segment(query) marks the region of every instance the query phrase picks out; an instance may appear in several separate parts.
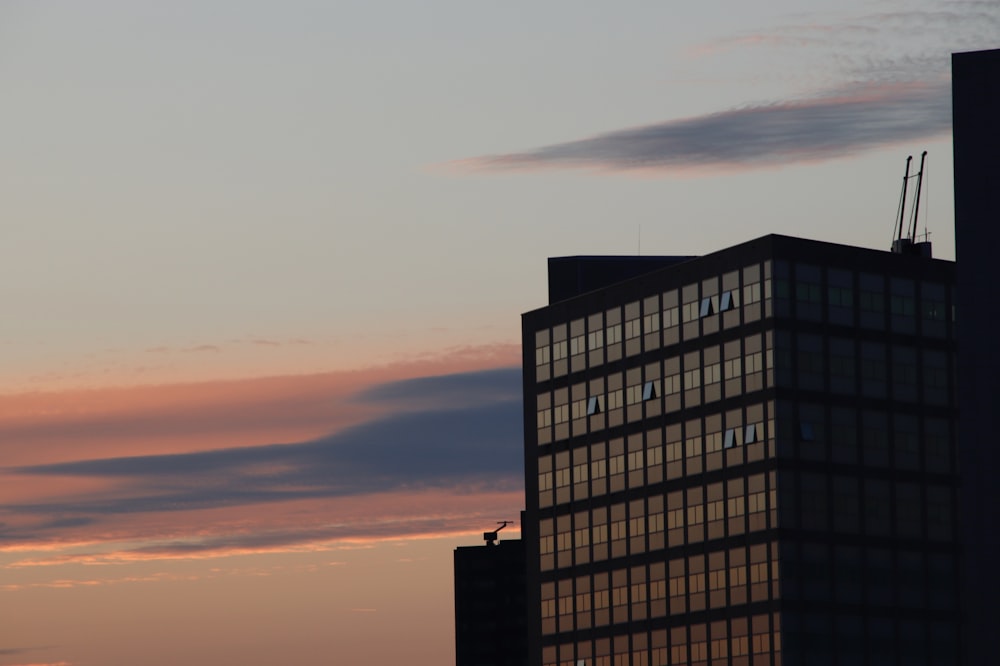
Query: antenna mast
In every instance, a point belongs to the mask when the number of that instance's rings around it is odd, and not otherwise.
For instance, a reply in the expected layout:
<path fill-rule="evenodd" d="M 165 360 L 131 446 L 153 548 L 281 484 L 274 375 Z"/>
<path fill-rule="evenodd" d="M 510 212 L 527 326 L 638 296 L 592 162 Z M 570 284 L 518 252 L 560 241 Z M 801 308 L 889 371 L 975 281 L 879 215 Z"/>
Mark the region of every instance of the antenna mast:
<path fill-rule="evenodd" d="M 917 176 L 917 186 L 911 223 L 910 239 L 911 243 L 915 243 L 918 223 L 918 217 L 924 169 L 925 159 L 927 155 L 927 151 L 922 151 L 920 166 Z"/>
<path fill-rule="evenodd" d="M 922 151 L 919 171 L 911 176 L 910 169 L 912 154 L 906 158 L 906 166 L 900 198 L 898 217 L 895 223 L 891 251 L 896 254 L 906 254 L 931 258 L 932 254 L 930 241 L 925 240 L 917 244 L 916 238 L 922 183 L 924 174 L 927 151 Z M 905 205 L 909 179 L 917 177 L 916 195 L 908 226 L 904 229 L 904 221 L 906 217 Z"/>

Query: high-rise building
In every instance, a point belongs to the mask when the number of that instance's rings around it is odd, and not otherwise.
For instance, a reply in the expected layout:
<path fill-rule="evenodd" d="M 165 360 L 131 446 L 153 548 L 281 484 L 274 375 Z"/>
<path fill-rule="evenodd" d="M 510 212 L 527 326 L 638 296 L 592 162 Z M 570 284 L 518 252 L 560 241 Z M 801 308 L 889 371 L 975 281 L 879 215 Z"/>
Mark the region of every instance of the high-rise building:
<path fill-rule="evenodd" d="M 998 661 L 995 632 L 1000 585 L 1000 452 L 993 439 L 1000 407 L 1000 346 L 996 341 L 1000 323 L 997 308 L 990 305 L 1000 301 L 1000 287 L 991 272 L 1000 246 L 1000 102 L 1000 50 L 953 54 L 952 63 L 956 251 L 959 332 L 958 336 L 959 458 L 962 464 L 961 511 L 964 630 L 963 649 L 967 664 L 986 664 Z"/>
<path fill-rule="evenodd" d="M 697 258 L 570 258 L 549 260 L 550 304 L 523 316 L 526 508 L 522 529 L 527 559 L 530 666 L 797 665 L 932 665 L 960 663 L 955 374 L 955 265 L 910 250 L 894 253 L 771 235 Z"/>

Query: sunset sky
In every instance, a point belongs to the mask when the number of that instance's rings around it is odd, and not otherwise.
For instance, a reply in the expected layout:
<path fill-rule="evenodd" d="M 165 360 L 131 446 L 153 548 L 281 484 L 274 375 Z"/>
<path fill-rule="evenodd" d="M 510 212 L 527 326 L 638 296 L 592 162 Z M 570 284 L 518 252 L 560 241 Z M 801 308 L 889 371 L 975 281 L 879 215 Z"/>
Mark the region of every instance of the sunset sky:
<path fill-rule="evenodd" d="M 431 666 L 453 663 L 452 549 L 481 542 L 481 532 L 523 508 L 518 315 L 545 304 L 546 257 L 577 254 L 698 254 L 774 232 L 879 248 L 889 247 L 906 155 L 930 151 L 922 212 L 938 257 L 953 258 L 949 53 L 1000 46 L 1000 3 L 986 1 L 811 0 L 667 2 L 376 2 L 300 0 L 0 0 L 0 666 L 266 665 L 302 663 Z"/>

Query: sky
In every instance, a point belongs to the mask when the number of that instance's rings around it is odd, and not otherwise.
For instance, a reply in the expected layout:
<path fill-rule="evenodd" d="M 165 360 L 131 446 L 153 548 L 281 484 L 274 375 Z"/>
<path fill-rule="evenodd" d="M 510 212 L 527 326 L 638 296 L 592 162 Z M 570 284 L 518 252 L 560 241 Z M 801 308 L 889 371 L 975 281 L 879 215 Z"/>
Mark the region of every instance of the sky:
<path fill-rule="evenodd" d="M 544 305 L 546 257 L 579 254 L 699 254 L 774 232 L 882 249 L 891 243 L 905 158 L 929 151 L 919 232 L 930 231 L 936 257 L 954 258 L 950 125 L 950 52 L 1000 47 L 1000 5 L 991 0 L 596 2 L 495 3 L 218 0 L 1 0 L 0 5 L 0 457 L 0 666 L 84 666 L 333 663 L 433 665 L 454 663 L 452 552 L 501 520 L 517 520 L 523 504 L 518 315 Z"/>

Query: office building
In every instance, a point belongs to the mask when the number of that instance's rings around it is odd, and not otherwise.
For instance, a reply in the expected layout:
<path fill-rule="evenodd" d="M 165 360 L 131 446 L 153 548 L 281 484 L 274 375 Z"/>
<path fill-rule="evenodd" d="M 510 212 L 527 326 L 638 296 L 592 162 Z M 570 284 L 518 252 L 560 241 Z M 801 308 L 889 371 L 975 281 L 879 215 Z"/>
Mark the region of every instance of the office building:
<path fill-rule="evenodd" d="M 911 250 L 895 253 L 771 235 L 700 257 L 618 258 L 580 257 L 549 260 L 550 304 L 523 316 L 526 510 L 522 528 L 526 557 L 530 666 L 797 665 L 934 665 L 959 663 L 959 625 L 954 303 L 955 265 Z"/>
<path fill-rule="evenodd" d="M 962 595 L 964 615 L 963 653 L 968 664 L 988 664 L 998 661 L 995 634 L 1000 581 L 1000 452 L 992 437 L 1000 409 L 1000 348 L 996 341 L 1000 323 L 995 303 L 1000 302 L 1000 290 L 992 272 L 1000 242 L 1000 50 L 954 54 L 952 59 L 955 219 L 959 332 L 958 336 L 959 456 L 961 463 L 961 538 L 963 554 Z"/>
<path fill-rule="evenodd" d="M 523 543 L 519 538 L 496 542 L 496 532 L 492 532 L 493 539 L 485 545 L 455 548 L 454 559 L 456 666 L 525 666 L 527 655 L 525 616 L 525 559 Z"/>

